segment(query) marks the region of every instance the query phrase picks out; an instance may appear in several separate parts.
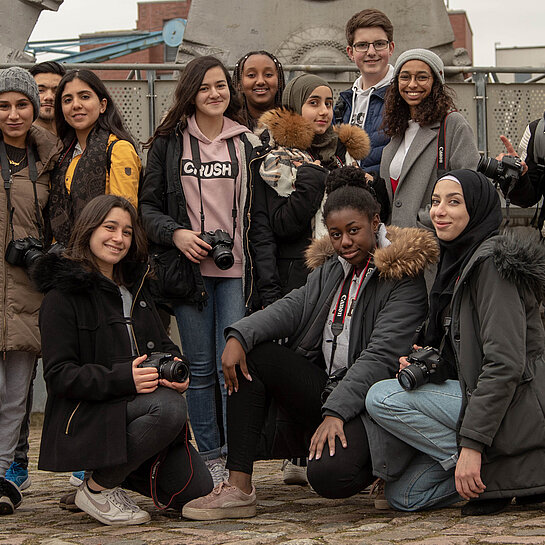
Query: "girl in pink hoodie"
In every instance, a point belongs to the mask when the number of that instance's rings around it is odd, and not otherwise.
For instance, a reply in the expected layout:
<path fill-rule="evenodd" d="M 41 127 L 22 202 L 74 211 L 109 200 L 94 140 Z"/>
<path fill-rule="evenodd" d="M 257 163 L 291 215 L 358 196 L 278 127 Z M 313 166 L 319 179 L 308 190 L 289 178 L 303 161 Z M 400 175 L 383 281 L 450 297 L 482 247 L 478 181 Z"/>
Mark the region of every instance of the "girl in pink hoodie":
<path fill-rule="evenodd" d="M 244 316 L 252 295 L 253 274 L 248 238 L 252 183 L 249 158 L 260 141 L 241 123 L 241 103 L 234 89 L 228 72 L 217 58 L 206 56 L 191 61 L 184 70 L 175 92 L 173 105 L 147 144 L 150 148 L 140 201 L 142 219 L 152 246 L 152 255 L 156 268 L 158 297 L 171 306 L 177 320 L 184 352 L 191 362 L 191 379 L 188 394 L 189 414 L 197 445 L 211 472 L 216 485 L 224 479 L 226 446 L 222 439 L 216 416 L 216 381 L 218 376 L 223 398 L 223 437 L 226 437 L 225 389 L 221 365 L 221 355 L 225 345 L 223 329 Z"/>

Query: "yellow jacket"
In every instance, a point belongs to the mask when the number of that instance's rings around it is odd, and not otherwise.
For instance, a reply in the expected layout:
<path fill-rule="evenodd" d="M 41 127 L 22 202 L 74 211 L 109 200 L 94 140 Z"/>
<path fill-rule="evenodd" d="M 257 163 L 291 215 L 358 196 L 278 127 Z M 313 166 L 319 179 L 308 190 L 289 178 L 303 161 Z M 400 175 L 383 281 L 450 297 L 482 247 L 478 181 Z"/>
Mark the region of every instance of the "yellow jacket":
<path fill-rule="evenodd" d="M 129 200 L 136 208 L 138 204 L 138 188 L 142 163 L 136 151 L 130 142 L 123 140 L 119 140 L 114 134 L 110 134 L 108 141 L 108 148 L 113 145 L 111 156 L 111 162 L 110 169 L 106 176 L 105 194 L 110 194 L 122 196 Z M 66 172 L 65 182 L 67 191 L 70 193 L 71 184 L 74 172 L 81 156 L 81 154 L 73 158 Z"/>

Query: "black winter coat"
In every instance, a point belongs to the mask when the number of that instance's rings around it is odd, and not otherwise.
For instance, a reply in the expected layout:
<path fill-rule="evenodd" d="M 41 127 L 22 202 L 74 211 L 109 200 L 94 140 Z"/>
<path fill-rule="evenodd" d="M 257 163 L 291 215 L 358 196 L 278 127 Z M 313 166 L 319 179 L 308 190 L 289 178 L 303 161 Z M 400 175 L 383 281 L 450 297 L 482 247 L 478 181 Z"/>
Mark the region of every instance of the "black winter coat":
<path fill-rule="evenodd" d="M 540 119 L 536 119 L 529 124 L 528 128 L 530 133 L 530 137 L 526 147 L 526 156 L 525 161 L 528 167 L 528 171 L 515 185 L 509 196 L 512 204 L 523 207 L 528 207 L 532 206 L 540 201 L 545 192 L 545 173 L 539 168 L 536 157 L 534 157 L 534 143 L 536 130 Z M 503 187 L 501 189 L 508 189 Z"/>
<path fill-rule="evenodd" d="M 33 279 L 41 291 L 46 293 L 40 312 L 44 374 L 48 393 L 40 451 L 39 469 L 55 471 L 70 471 L 111 466 L 126 462 L 126 403 L 137 394 L 132 375 L 132 350 L 120 293 L 116 285 L 100 274 L 84 270 L 78 263 L 48 254 L 33 271 Z M 161 351 L 180 356 L 179 350 L 167 336 L 144 280 L 149 269 L 136 266 L 139 273 L 131 284 L 133 303 L 131 311 L 131 324 L 138 355 Z"/>
<path fill-rule="evenodd" d="M 282 196 L 259 176 L 255 176 L 255 203 L 250 237 L 261 259 L 256 260 L 257 285 L 262 305 L 266 306 L 304 284 L 310 271 L 305 264 L 304 253 L 313 238 L 312 220 L 320 208 L 324 197 L 328 169 L 314 163 L 304 163 L 298 168 L 294 183 L 295 190 L 288 196 Z M 290 110 L 280 108 L 266 113 L 259 120 L 267 129 L 260 134 L 263 145 L 260 151 L 261 160 L 276 146 L 309 151 L 314 137 L 314 131 L 301 116 Z M 347 158 L 358 159 L 366 156 L 369 151 L 369 139 L 366 133 L 358 127 L 346 125 L 337 128 L 337 148 L 331 168 L 340 167 L 347 163 Z"/>
<path fill-rule="evenodd" d="M 146 233 L 152 243 L 152 254 L 162 253 L 175 248 L 172 240 L 174 231 L 178 229 L 192 229 L 181 181 L 180 167 L 182 155 L 182 133 L 179 125 L 169 136 L 160 136 L 154 140 L 148 154 L 146 168 L 139 198 L 139 210 Z M 258 304 L 253 302 L 257 295 L 254 288 L 254 273 L 253 254 L 249 240 L 253 198 L 255 169 L 251 165 L 255 158 L 254 147 L 259 145 L 259 139 L 251 134 L 240 134 L 242 163 L 246 165 L 246 169 L 241 169 L 242 178 L 241 185 L 246 184 L 245 190 L 241 190 L 241 199 L 245 195 L 244 201 L 239 203 L 238 219 L 243 222 L 243 254 L 245 264 L 243 282 L 246 308 L 250 309 Z M 199 265 L 191 262 L 178 251 L 181 255 L 179 266 L 183 267 L 185 282 L 182 290 L 184 294 L 176 301 L 170 299 L 160 300 L 167 304 L 193 304 L 202 305 L 208 297 L 205 288 Z M 171 252 L 172 258 L 177 254 Z"/>

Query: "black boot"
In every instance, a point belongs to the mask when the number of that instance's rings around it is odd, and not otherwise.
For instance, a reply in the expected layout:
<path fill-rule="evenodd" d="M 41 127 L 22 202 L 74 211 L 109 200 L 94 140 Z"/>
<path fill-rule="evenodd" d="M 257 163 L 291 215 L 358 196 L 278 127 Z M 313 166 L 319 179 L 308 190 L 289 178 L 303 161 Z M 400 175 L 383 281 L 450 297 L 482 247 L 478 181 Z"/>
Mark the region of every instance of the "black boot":
<path fill-rule="evenodd" d="M 471 500 L 461 508 L 461 514 L 464 516 L 477 516 L 494 514 L 500 512 L 506 508 L 511 504 L 511 498 L 498 498 L 495 499 Z"/>

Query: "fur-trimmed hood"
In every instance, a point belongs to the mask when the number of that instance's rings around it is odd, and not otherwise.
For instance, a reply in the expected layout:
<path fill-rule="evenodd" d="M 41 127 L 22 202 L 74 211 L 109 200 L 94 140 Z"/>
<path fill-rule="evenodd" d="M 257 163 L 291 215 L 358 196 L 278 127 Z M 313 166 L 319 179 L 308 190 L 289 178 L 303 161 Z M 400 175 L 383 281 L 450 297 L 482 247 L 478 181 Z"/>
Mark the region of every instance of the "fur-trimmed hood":
<path fill-rule="evenodd" d="M 390 245 L 377 248 L 374 253 L 374 262 L 382 279 L 398 280 L 405 276 L 415 277 L 423 273 L 425 269 L 438 261 L 439 257 L 439 245 L 434 235 L 429 231 L 417 228 L 401 228 L 389 225 L 386 229 L 386 237 L 390 241 Z M 318 267 L 335 254 L 333 247 L 328 236 L 314 240 L 305 252 L 306 263 L 309 268 L 314 269 Z"/>
<path fill-rule="evenodd" d="M 54 254 L 46 254 L 43 258 L 38 260 L 31 269 L 30 274 L 31 279 L 38 291 L 45 293 L 53 289 L 58 289 L 65 292 L 72 293 L 81 293 L 88 292 L 95 287 L 99 285 L 107 287 L 113 287 L 113 284 L 109 281 L 101 274 L 95 271 L 90 271 L 86 269 L 79 263 Z M 147 268 L 145 264 L 135 264 L 131 269 L 131 278 L 126 280 L 128 285 L 132 285 L 138 278 L 142 278 L 147 272 Z"/>
<path fill-rule="evenodd" d="M 315 134 L 312 124 L 294 111 L 285 107 L 280 107 L 266 112 L 259 118 L 258 127 L 267 129 L 275 144 L 283 147 L 299 149 L 305 151 L 311 147 Z M 371 147 L 369 137 L 365 131 L 359 127 L 345 124 L 332 127 L 352 158 L 360 161 L 369 154 Z"/>
<path fill-rule="evenodd" d="M 545 247 L 531 240 L 521 238 L 512 232 L 507 233 L 490 238 L 479 247 L 468 264 L 462 276 L 466 274 L 472 269 L 474 264 L 491 255 L 499 274 L 508 281 L 535 294 L 539 302 L 545 297 Z"/>

